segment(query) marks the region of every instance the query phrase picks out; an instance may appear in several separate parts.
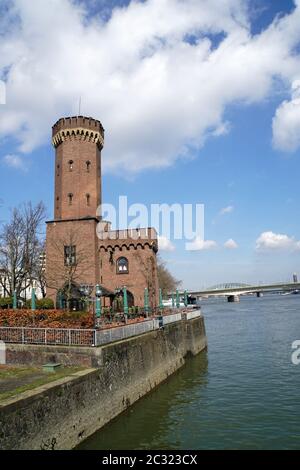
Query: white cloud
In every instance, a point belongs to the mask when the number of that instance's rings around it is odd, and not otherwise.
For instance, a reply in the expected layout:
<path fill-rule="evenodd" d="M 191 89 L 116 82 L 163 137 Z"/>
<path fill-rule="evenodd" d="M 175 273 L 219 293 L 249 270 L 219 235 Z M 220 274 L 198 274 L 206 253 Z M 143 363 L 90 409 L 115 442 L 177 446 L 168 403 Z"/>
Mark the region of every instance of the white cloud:
<path fill-rule="evenodd" d="M 220 215 L 224 215 L 230 213 L 232 213 L 234 209 L 234 207 L 230 205 L 230 206 L 225 207 L 221 209 L 220 214 Z"/>
<path fill-rule="evenodd" d="M 27 171 L 27 168 L 25 164 L 23 159 L 19 156 L 14 154 L 7 154 L 9 155 L 5 155 L 2 159 L 2 162 L 7 166 L 18 170 Z"/>
<path fill-rule="evenodd" d="M 232 239 L 227 240 L 224 244 L 224 247 L 228 249 L 236 249 L 238 248 L 238 244 Z"/>
<path fill-rule="evenodd" d="M 175 246 L 173 244 L 167 237 L 163 236 L 158 236 L 158 244 L 159 250 L 164 251 L 173 251 L 175 250 Z"/>
<path fill-rule="evenodd" d="M 300 146 L 300 80 L 295 80 L 292 85 L 291 101 L 285 101 L 279 106 L 273 119 L 273 142 L 275 147 L 281 150 L 288 151 L 296 151 Z"/>
<path fill-rule="evenodd" d="M 186 249 L 189 251 L 202 251 L 209 250 L 217 248 L 217 244 L 215 241 L 211 240 L 204 240 L 199 237 L 196 237 L 194 241 L 186 243 Z"/>
<path fill-rule="evenodd" d="M 0 105 L 4 105 L 6 101 L 6 88 L 5 84 L 1 79 L 0 82 Z"/>
<path fill-rule="evenodd" d="M 296 241 L 294 237 L 291 237 L 285 234 L 277 234 L 271 231 L 268 231 L 261 234 L 256 241 L 256 251 L 281 250 L 296 250 L 300 249 L 300 241 Z"/>
<path fill-rule="evenodd" d="M 247 104 L 262 101 L 272 93 L 274 80 L 279 77 L 288 83 L 292 82 L 299 70 L 299 56 L 295 51 L 300 39 L 300 10 L 299 6 L 290 14 L 275 20 L 269 28 L 259 34 L 251 35 L 246 0 L 150 0 L 143 2 L 131 2 L 128 7 L 115 9 L 106 24 L 98 15 L 88 16 L 82 3 L 65 0 L 39 0 L 34 6 L 27 0 L 11 0 L 7 5 L 6 16 L 1 18 L 0 73 L 4 73 L 7 84 L 7 104 L 0 109 L 0 137 L 13 137 L 19 140 L 19 151 L 28 152 L 40 145 L 50 141 L 51 126 L 60 116 L 78 114 L 78 98 L 82 95 L 82 113 L 99 118 L 107 131 L 103 163 L 106 170 L 118 172 L 135 172 L 145 169 L 172 165 L 177 158 L 192 158 L 195 149 L 199 149 L 208 137 L 215 138 L 229 131 L 229 125 L 223 118 L 227 106 L 236 102 Z M 188 36 L 194 36 L 193 44 L 187 41 Z"/>

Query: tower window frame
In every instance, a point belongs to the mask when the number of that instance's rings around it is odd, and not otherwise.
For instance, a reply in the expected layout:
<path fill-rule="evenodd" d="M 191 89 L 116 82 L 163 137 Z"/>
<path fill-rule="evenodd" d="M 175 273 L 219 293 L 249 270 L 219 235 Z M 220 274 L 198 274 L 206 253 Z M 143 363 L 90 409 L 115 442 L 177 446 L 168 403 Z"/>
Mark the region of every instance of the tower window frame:
<path fill-rule="evenodd" d="M 123 256 L 117 259 L 116 266 L 116 273 L 119 274 L 129 274 L 129 262 L 127 258 Z"/>
<path fill-rule="evenodd" d="M 70 207 L 73 203 L 73 199 L 74 197 L 73 193 L 69 193 L 68 195 L 68 199 L 69 205 Z"/>
<path fill-rule="evenodd" d="M 91 163 L 90 159 L 89 161 L 88 159 L 86 162 L 86 169 L 87 173 L 90 173 Z"/>
<path fill-rule="evenodd" d="M 74 245 L 65 245 L 64 248 L 64 265 L 69 267 L 76 266 L 76 246 Z"/>
<path fill-rule="evenodd" d="M 72 172 L 74 168 L 74 161 L 73 160 L 69 160 L 68 163 L 69 167 L 69 171 Z"/>
<path fill-rule="evenodd" d="M 89 193 L 87 193 L 86 196 L 86 205 L 89 206 L 90 206 L 91 197 Z"/>

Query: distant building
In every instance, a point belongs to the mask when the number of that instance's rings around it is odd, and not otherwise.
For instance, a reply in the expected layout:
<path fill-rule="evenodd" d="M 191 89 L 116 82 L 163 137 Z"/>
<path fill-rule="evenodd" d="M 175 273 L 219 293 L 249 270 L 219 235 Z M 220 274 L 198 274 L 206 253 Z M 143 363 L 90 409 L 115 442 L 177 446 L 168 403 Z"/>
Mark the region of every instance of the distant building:
<path fill-rule="evenodd" d="M 298 277 L 296 273 L 294 273 L 293 276 L 293 281 L 294 283 L 298 283 Z"/>
<path fill-rule="evenodd" d="M 24 301 L 31 299 L 32 291 L 33 284 L 34 284 L 36 297 L 38 299 L 42 299 L 43 295 L 41 287 L 38 281 L 34 280 L 32 281 L 34 282 L 25 281 L 23 284 L 23 288 L 19 294 L 19 298 Z M 9 296 L 10 289 L 9 282 L 5 274 L 4 270 L 0 270 L 0 298 L 10 297 Z"/>

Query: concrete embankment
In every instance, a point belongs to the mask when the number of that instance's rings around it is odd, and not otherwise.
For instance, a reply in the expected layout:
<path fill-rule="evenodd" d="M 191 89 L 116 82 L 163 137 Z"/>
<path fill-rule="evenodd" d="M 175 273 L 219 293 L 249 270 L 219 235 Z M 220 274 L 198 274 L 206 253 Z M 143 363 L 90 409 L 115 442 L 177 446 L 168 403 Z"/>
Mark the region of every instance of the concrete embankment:
<path fill-rule="evenodd" d="M 206 348 L 207 343 L 203 316 L 190 320 L 183 320 L 167 325 L 162 329 L 97 348 L 97 368 L 88 369 L 22 394 L 13 399 L 8 399 L 0 403 L 0 449 L 72 449 L 84 439 L 99 429 L 164 380 L 183 365 L 188 354 L 195 355 Z"/>

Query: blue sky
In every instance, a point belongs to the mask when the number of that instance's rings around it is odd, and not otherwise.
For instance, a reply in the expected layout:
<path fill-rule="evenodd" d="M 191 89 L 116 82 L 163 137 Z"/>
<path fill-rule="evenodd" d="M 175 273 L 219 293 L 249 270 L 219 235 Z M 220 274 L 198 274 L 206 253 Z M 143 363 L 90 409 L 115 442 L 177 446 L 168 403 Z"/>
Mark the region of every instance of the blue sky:
<path fill-rule="evenodd" d="M 291 278 L 293 272 L 300 272 L 299 183 L 300 166 L 299 57 L 300 32 L 296 31 L 300 13 L 293 1 L 259 0 L 248 2 L 240 0 L 224 0 L 221 13 L 218 2 L 174 2 L 164 1 L 159 5 L 157 0 L 140 3 L 120 2 L 123 10 L 116 11 L 119 2 L 98 1 L 75 2 L 60 0 L 61 15 L 69 20 L 54 27 L 55 38 L 49 32 L 53 10 L 54 19 L 57 0 L 49 1 L 48 20 L 41 9 L 31 13 L 30 0 L 15 0 L 15 11 L 7 10 L 0 23 L 3 33 L 0 43 L 0 77 L 7 83 L 7 103 L 0 106 L 0 200 L 0 220 L 7 221 L 11 208 L 25 201 L 45 201 L 50 219 L 53 214 L 54 152 L 50 144 L 51 125 L 61 116 L 77 114 L 78 98 L 82 94 L 83 113 L 100 119 L 105 127 L 107 144 L 103 152 L 103 200 L 116 205 L 119 195 L 127 195 L 130 203 L 203 203 L 205 207 L 205 239 L 216 242 L 214 247 L 187 252 L 184 241 L 172 241 L 173 251 L 160 251 L 170 269 L 186 288 L 193 289 L 224 282 L 269 282 Z M 151 22 L 162 15 L 162 3 L 167 20 L 155 28 Z M 236 248 L 225 249 L 224 242 L 233 239 Z M 180 3 L 186 3 L 187 11 L 182 15 Z M 83 39 L 71 42 L 81 32 Z M 68 44 L 63 51 L 57 47 L 62 44 Z M 197 23 L 197 15 L 206 19 Z M 185 46 L 187 37 L 194 38 Z M 182 24 L 177 18 L 183 16 Z"/>

